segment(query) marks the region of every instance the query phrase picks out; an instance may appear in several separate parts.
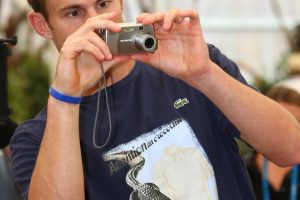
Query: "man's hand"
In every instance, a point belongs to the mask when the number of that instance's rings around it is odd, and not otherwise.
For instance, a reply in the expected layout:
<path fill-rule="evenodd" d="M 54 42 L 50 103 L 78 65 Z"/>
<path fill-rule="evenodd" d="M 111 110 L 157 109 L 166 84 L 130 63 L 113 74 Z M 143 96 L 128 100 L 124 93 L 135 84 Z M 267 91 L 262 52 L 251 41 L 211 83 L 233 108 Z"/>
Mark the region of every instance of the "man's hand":
<path fill-rule="evenodd" d="M 196 11 L 190 10 L 181 11 L 177 9 L 172 9 L 166 13 L 160 13 L 150 14 L 144 13 L 137 18 L 137 21 L 146 25 L 154 24 L 156 38 L 158 39 L 158 50 L 153 54 L 140 54 L 132 55 L 131 58 L 148 63 L 158 68 L 169 75 L 186 81 L 194 77 L 198 77 L 206 73 L 211 63 L 209 56 L 207 45 L 203 37 L 202 29 L 201 29 L 199 17 Z"/>
<path fill-rule="evenodd" d="M 62 93 L 74 96 L 81 96 L 94 87 L 102 76 L 100 65 L 103 61 L 104 71 L 105 72 L 113 65 L 129 59 L 129 56 L 117 56 L 113 58 L 109 48 L 96 32 L 96 30 L 103 29 L 107 29 L 114 32 L 119 32 L 121 29 L 118 24 L 112 20 L 116 17 L 116 13 L 107 13 L 89 19 L 78 29 L 66 39 L 61 49 L 56 73 L 53 86 Z"/>

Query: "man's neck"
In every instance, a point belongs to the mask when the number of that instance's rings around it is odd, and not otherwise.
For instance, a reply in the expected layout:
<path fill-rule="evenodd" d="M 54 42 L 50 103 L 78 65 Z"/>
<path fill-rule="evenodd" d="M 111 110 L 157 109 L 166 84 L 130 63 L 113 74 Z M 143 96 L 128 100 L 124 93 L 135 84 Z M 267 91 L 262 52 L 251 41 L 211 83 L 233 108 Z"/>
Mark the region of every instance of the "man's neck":
<path fill-rule="evenodd" d="M 126 77 L 133 69 L 136 61 L 130 60 L 129 61 L 123 62 L 115 66 L 111 67 L 111 69 L 110 70 L 106 72 L 105 76 L 106 80 L 106 86 L 108 87 L 120 81 Z M 95 93 L 99 90 L 99 84 L 96 84 L 93 88 L 84 94 L 84 96 L 89 96 Z M 101 90 L 104 86 L 104 85 L 102 82 L 102 85 Z"/>

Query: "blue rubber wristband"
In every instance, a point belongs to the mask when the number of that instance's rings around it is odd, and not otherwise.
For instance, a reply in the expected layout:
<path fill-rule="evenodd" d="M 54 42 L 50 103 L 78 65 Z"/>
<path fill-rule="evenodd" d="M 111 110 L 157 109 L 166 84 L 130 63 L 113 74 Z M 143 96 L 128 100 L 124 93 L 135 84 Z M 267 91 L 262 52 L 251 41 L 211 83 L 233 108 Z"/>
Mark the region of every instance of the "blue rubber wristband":
<path fill-rule="evenodd" d="M 75 104 L 80 104 L 81 100 L 81 97 L 77 97 L 65 95 L 61 93 L 56 90 L 51 86 L 49 90 L 50 95 L 56 99 L 63 102 Z"/>

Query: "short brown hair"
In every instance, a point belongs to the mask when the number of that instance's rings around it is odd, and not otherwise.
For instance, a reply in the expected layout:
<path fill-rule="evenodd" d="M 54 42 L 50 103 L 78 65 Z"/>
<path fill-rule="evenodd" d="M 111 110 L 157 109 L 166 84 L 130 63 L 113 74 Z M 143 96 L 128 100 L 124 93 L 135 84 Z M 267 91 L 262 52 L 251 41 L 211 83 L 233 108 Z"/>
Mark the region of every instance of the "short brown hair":
<path fill-rule="evenodd" d="M 267 93 L 267 97 L 268 96 L 274 100 L 278 102 L 283 102 L 295 105 L 300 107 L 300 94 L 294 90 L 283 87 L 277 86 L 279 87 L 274 87 L 270 89 Z"/>
<path fill-rule="evenodd" d="M 34 11 L 37 12 L 41 13 L 45 18 L 47 21 L 48 19 L 48 13 L 46 9 L 46 0 L 28 0 L 28 2 Z"/>

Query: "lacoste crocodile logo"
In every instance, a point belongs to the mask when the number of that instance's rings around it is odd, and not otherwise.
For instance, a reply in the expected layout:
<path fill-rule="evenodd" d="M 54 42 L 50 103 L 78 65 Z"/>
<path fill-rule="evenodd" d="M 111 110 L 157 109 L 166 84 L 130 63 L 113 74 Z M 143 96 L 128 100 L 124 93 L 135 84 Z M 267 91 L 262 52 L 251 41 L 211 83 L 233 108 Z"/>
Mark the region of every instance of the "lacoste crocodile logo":
<path fill-rule="evenodd" d="M 178 109 L 185 106 L 185 105 L 189 103 L 188 99 L 186 98 L 182 99 L 179 99 L 175 101 L 174 106 L 177 110 Z"/>

